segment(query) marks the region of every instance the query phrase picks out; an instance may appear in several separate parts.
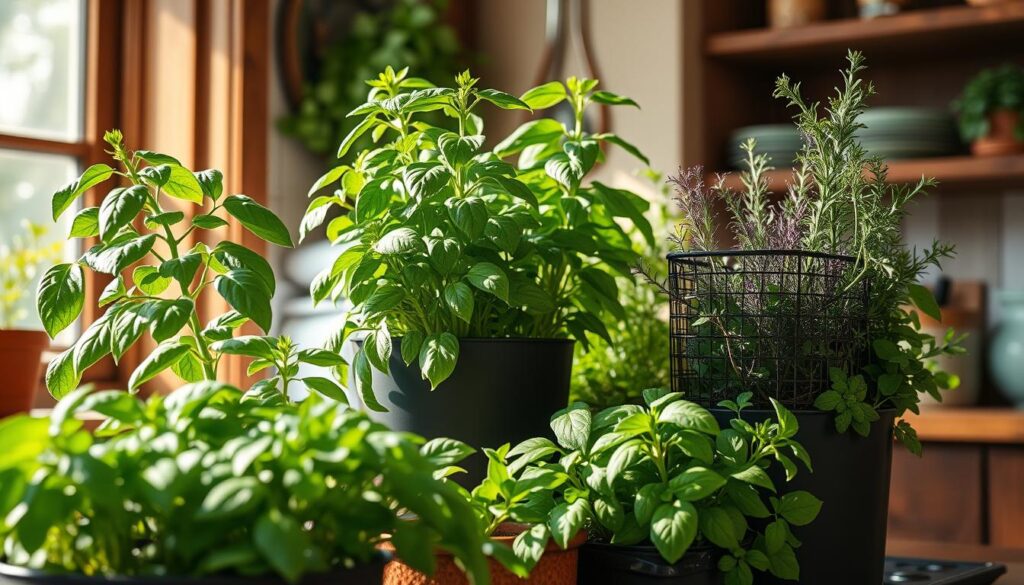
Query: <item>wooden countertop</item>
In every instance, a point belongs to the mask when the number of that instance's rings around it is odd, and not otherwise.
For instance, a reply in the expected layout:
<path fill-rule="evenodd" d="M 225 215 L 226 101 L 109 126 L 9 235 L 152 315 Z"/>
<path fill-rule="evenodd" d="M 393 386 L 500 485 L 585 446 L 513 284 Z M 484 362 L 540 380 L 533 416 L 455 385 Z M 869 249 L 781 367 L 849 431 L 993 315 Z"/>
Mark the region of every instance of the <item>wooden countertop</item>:
<path fill-rule="evenodd" d="M 1024 550 L 1014 549 L 1002 549 L 993 547 L 969 545 L 925 543 L 906 541 L 889 541 L 887 548 L 887 554 L 891 556 L 900 556 L 957 561 L 970 561 L 981 562 L 988 561 L 997 562 L 1007 565 L 1009 571 L 997 581 L 997 585 L 1024 585 Z"/>
<path fill-rule="evenodd" d="M 930 407 L 922 409 L 921 415 L 909 415 L 908 419 L 917 430 L 919 437 L 924 441 L 1011 444 L 1024 444 L 1024 411 L 1007 407 L 999 408 L 987 408 L 981 407 L 963 408 Z"/>

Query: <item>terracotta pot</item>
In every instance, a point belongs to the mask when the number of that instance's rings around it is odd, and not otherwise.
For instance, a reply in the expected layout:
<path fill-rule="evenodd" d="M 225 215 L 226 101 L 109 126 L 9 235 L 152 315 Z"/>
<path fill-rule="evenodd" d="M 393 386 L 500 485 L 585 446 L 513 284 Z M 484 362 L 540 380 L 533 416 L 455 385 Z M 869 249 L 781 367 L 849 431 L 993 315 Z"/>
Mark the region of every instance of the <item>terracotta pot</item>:
<path fill-rule="evenodd" d="M 495 560 L 489 559 L 490 570 L 492 585 L 576 585 L 579 549 L 587 540 L 586 532 L 582 532 L 569 543 L 568 548 L 562 549 L 553 541 L 549 541 L 544 554 L 527 579 L 521 579 L 508 571 Z M 468 580 L 455 563 L 453 555 L 440 551 L 437 555 L 437 567 L 433 577 L 429 577 L 409 567 L 396 558 L 385 566 L 383 585 L 468 585 Z M 516 535 L 525 528 L 520 525 L 509 524 L 502 527 L 500 535 L 495 535 L 493 539 L 507 546 L 511 547 Z"/>
<path fill-rule="evenodd" d="M 38 389 L 42 370 L 42 353 L 49 345 L 49 338 L 45 332 L 24 330 L 0 330 L 0 371 L 5 379 L 0 386 L 0 417 L 5 417 L 17 413 L 28 412 L 32 407 L 36 391 Z"/>
<path fill-rule="evenodd" d="M 770 28 L 787 28 L 801 26 L 824 20 L 826 16 L 826 2 L 822 0 L 768 0 L 768 19 Z"/>
<path fill-rule="evenodd" d="M 976 156 L 995 156 L 1024 153 L 1024 142 L 1017 137 L 1016 130 L 1021 115 L 1016 111 L 1005 109 L 1000 109 L 989 114 L 989 131 L 987 135 L 974 141 L 971 146 L 972 153 Z"/>

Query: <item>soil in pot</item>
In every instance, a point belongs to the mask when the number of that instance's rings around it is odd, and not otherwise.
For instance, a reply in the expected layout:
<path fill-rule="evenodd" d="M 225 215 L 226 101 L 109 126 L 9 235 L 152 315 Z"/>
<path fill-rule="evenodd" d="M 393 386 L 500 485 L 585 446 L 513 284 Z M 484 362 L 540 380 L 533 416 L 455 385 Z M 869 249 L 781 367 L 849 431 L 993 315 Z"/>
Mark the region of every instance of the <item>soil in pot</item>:
<path fill-rule="evenodd" d="M 4 382 L 0 387 L 0 418 L 28 411 L 32 408 L 35 394 L 40 385 L 42 369 L 42 354 L 49 345 L 49 339 L 46 333 L 41 331 L 15 330 L 0 330 L 0 372 L 3 372 Z"/>
<path fill-rule="evenodd" d="M 428 382 L 422 378 L 416 361 L 407 367 L 401 357 L 401 339 L 395 338 L 389 366 L 390 375 L 373 368 L 373 390 L 379 402 L 389 411 L 370 414 L 396 431 L 409 431 L 429 438 L 448 437 L 462 441 L 476 448 L 489 447 L 495 448 L 507 443 L 514 445 L 528 437 L 551 436 L 550 421 L 551 414 L 564 407 L 568 401 L 574 341 L 565 339 L 461 339 L 458 361 L 452 375 L 432 391 Z M 455 477 L 464 485 L 475 485 L 485 476 L 486 458 L 480 453 L 461 464 L 469 473 Z"/>
<path fill-rule="evenodd" d="M 120 576 L 109 578 L 101 576 L 89 576 L 78 574 L 54 574 L 0 563 L 0 585 L 290 585 L 285 579 L 275 575 L 258 576 L 211 575 L 199 577 L 186 576 L 182 577 Z M 385 564 L 391 556 L 382 552 L 372 562 L 349 569 L 337 569 L 326 573 L 305 575 L 294 585 L 380 585 Z"/>
<path fill-rule="evenodd" d="M 497 561 L 489 559 L 490 570 L 492 585 L 576 585 L 578 574 L 577 568 L 580 548 L 587 539 L 586 532 L 581 532 L 571 541 L 566 549 L 562 549 L 553 540 L 548 543 L 544 554 L 527 579 L 521 579 L 508 571 Z M 462 571 L 457 566 L 452 555 L 445 552 L 438 552 L 437 557 L 437 564 L 434 576 L 429 577 L 404 564 L 399 558 L 388 563 L 384 571 L 383 585 L 468 585 L 468 581 Z M 515 538 L 527 526 L 512 524 L 504 524 L 492 538 L 510 548 Z M 579 583 L 590 583 L 584 579 Z"/>
<path fill-rule="evenodd" d="M 883 582 L 888 507 L 893 441 L 894 410 L 882 410 L 878 421 L 873 423 L 868 437 L 862 437 L 851 431 L 841 434 L 835 430 L 834 413 L 815 411 L 794 411 L 800 427 L 796 438 L 809 453 L 813 466 L 813 473 L 801 468 L 796 478 L 787 484 L 782 468 L 774 467 L 769 473 L 778 490 L 782 493 L 799 490 L 807 490 L 824 502 L 819 516 L 810 525 L 793 528 L 794 535 L 803 542 L 796 552 L 800 567 L 800 583 L 839 585 L 860 585 Z M 758 422 L 775 416 L 773 410 L 743 410 L 743 418 L 749 422 Z M 721 426 L 727 427 L 734 414 L 728 411 L 715 409 L 714 413 Z M 760 574 L 757 579 L 758 585 L 793 583 Z"/>
<path fill-rule="evenodd" d="M 720 554 L 711 547 L 692 546 L 680 560 L 673 564 L 667 563 L 653 545 L 622 546 L 588 541 L 581 549 L 579 571 L 581 585 L 644 585 L 649 584 L 672 585 L 719 585 L 724 581 L 717 569 L 717 564 Z"/>
<path fill-rule="evenodd" d="M 976 156 L 995 156 L 1024 153 L 1024 142 L 1017 137 L 1016 130 L 1020 120 L 1020 114 L 1014 110 L 1003 109 L 992 112 L 989 116 L 989 131 L 987 135 L 974 141 L 971 146 L 972 153 Z"/>

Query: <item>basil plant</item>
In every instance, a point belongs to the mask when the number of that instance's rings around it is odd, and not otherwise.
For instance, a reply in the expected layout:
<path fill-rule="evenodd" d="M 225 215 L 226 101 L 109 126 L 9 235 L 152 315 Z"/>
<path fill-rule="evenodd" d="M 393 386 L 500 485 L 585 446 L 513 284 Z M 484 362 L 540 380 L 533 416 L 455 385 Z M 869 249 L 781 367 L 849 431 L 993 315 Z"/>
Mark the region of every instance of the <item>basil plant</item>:
<path fill-rule="evenodd" d="M 341 143 L 338 154 L 344 162 L 320 178 L 309 191 L 311 196 L 330 186 L 334 191 L 313 198 L 302 224 L 302 235 L 326 221 L 331 208 L 342 210 L 326 227 L 327 237 L 342 249 L 335 262 L 318 275 L 310 289 L 315 302 L 346 298 L 354 304 L 348 321 L 335 341 L 337 348 L 356 331 L 366 337 L 352 364 L 364 402 L 370 409 L 383 410 L 371 391 L 371 367 L 386 372 L 392 352 L 398 352 L 407 365 L 415 361 L 433 388 L 451 375 L 459 356 L 460 337 L 574 338 L 586 346 L 588 333 L 609 338 L 601 315 L 622 312 L 615 275 L 628 276 L 638 256 L 620 222 L 633 222 L 652 243 L 651 226 L 643 215 L 649 204 L 637 194 L 585 180 L 587 173 L 604 158 L 603 147 L 613 144 L 647 162 L 637 148 L 615 135 L 586 133 L 583 121 L 588 104 L 636 105 L 632 100 L 597 89 L 597 81 L 573 78 L 536 87 L 518 98 L 496 90 L 479 88 L 468 72 L 458 75 L 455 87 L 426 87 L 423 81 L 389 69 L 372 82 L 368 101 L 349 114 L 362 120 Z M 568 101 L 575 119 L 567 125 L 552 118 L 531 119 L 488 150 L 478 109 L 484 103 L 511 110 L 547 109 Z M 458 124 L 456 133 L 420 121 L 425 112 L 441 112 Z M 350 145 L 367 133 L 377 146 L 349 156 Z M 392 342 L 400 337 L 400 350 Z"/>
<path fill-rule="evenodd" d="M 593 413 L 585 403 L 576 403 L 554 415 L 551 425 L 558 443 L 542 437 L 529 439 L 510 449 L 485 450 L 489 459 L 488 476 L 472 493 L 472 501 L 491 530 L 506 520 L 531 525 L 514 540 L 514 555 L 528 568 L 537 564 L 550 538 L 564 548 L 580 531 L 588 531 L 591 540 L 620 545 L 652 544 L 668 563 L 677 563 L 693 546 L 711 546 L 720 550 L 719 568 L 727 585 L 752 585 L 755 571 L 768 572 L 781 579 L 798 581 L 800 572 L 794 550 L 801 545 L 791 528 L 812 522 L 823 503 L 806 491 L 781 492 L 767 471 L 777 464 L 788 482 L 798 472 L 794 458 L 810 469 L 811 463 L 805 450 L 794 438 L 799 426 L 794 415 L 775 402 L 776 418 L 754 423 L 743 420 L 742 411 L 750 405 L 751 393 L 720 404 L 736 414 L 724 430 L 709 411 L 661 388 L 643 391 L 645 405 L 621 405 Z"/>
<path fill-rule="evenodd" d="M 290 380 L 296 376 L 299 362 L 328 367 L 342 364 L 342 357 L 325 350 L 298 350 L 288 339 L 259 336 L 233 337 L 235 330 L 250 321 L 265 333 L 272 327 L 271 301 L 276 285 L 271 267 L 262 255 L 230 240 L 208 245 L 194 234 L 227 226 L 226 213 L 259 238 L 282 247 L 293 245 L 288 229 L 272 212 L 245 195 L 224 196 L 221 172 L 212 169 L 194 173 L 169 155 L 143 150 L 128 150 L 119 131 L 104 134 L 118 168 L 97 163 L 53 195 L 52 208 L 54 221 L 69 209 L 83 193 L 115 177 L 123 184 L 111 190 L 97 207 L 85 207 L 75 214 L 68 237 L 99 240 L 77 262 L 56 264 L 41 279 L 37 295 L 37 309 L 46 330 L 52 337 L 77 321 L 86 300 L 84 267 L 113 278 L 99 296 L 99 307 L 107 307 L 72 346 L 49 363 L 45 382 L 51 394 L 59 399 L 78 386 L 85 371 L 108 354 L 117 362 L 147 331 L 158 345 L 134 370 L 127 384 L 132 392 L 168 368 L 185 382 L 216 379 L 218 363 L 225 353 L 255 357 L 250 373 L 275 365 L 279 374 L 254 386 L 253 390 L 265 400 L 286 399 Z M 232 309 L 202 325 L 197 305 L 202 292 L 214 289 Z M 305 386 L 339 401 L 345 399 L 342 389 L 327 377 L 304 378 Z M 202 212 L 187 220 L 182 205 L 200 206 Z M 189 249 L 184 245 L 197 239 Z"/>

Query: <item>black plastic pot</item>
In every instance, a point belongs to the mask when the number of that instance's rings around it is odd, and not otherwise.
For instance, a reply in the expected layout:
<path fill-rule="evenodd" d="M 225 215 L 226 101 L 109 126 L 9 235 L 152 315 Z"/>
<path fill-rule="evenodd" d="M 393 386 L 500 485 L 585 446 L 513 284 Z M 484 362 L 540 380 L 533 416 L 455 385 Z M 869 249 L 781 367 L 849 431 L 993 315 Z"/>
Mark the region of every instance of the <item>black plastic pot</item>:
<path fill-rule="evenodd" d="M 804 543 L 796 550 L 800 568 L 800 583 L 839 585 L 863 585 L 883 582 L 895 411 L 880 411 L 880 420 L 873 423 L 868 437 L 862 437 L 853 432 L 839 434 L 835 429 L 834 414 L 817 411 L 793 412 L 801 426 L 796 438 L 809 452 L 814 470 L 812 474 L 802 468 L 795 479 L 787 485 L 783 471 L 774 465 L 771 476 L 779 492 L 806 490 L 824 502 L 816 521 L 806 526 L 793 528 L 794 535 Z M 761 410 L 755 411 L 745 410 L 742 417 L 750 423 L 774 417 L 774 411 Z M 730 411 L 714 410 L 723 428 L 733 416 Z M 758 576 L 758 584 L 792 583 L 769 576 Z"/>
<path fill-rule="evenodd" d="M 289 585 L 284 579 L 276 576 L 230 576 L 174 577 L 162 576 L 114 577 L 88 576 L 80 574 L 54 574 L 0 563 L 0 585 Z M 306 575 L 299 581 L 297 585 L 378 585 L 382 583 L 384 566 L 391 558 L 389 554 L 380 553 L 373 562 L 350 569 L 339 569 L 327 573 Z"/>
<path fill-rule="evenodd" d="M 373 417 L 395 430 L 414 432 L 427 438 L 448 437 L 460 440 L 474 447 L 498 447 L 505 443 L 516 443 L 530 437 L 550 436 L 550 416 L 567 405 L 573 356 L 574 341 L 566 339 L 546 339 L 466 338 L 460 340 L 460 355 L 452 375 L 431 392 L 429 383 L 422 378 L 416 361 L 407 367 L 400 356 L 401 339 L 395 338 L 389 364 L 390 375 L 373 369 L 373 388 L 377 398 L 389 411 L 385 413 L 372 413 Z M 470 472 L 459 480 L 473 485 L 484 476 L 486 458 L 478 454 L 462 465 Z"/>
<path fill-rule="evenodd" d="M 694 546 L 674 565 L 665 561 L 654 546 L 621 546 L 589 541 L 580 549 L 579 568 L 579 583 L 585 585 L 644 585 L 648 584 L 671 585 L 721 585 L 722 577 L 717 568 L 717 554 L 712 548 Z"/>

